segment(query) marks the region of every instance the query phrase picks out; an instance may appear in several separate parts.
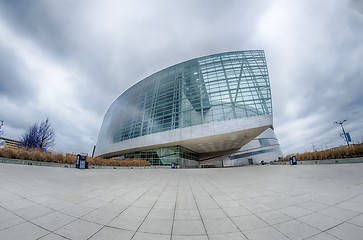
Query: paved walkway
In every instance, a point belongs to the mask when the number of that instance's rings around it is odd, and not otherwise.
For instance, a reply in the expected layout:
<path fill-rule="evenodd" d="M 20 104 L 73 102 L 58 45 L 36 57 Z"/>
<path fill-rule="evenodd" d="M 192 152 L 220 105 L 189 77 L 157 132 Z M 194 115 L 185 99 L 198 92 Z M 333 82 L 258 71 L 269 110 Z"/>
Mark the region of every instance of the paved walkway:
<path fill-rule="evenodd" d="M 134 239 L 176 240 L 267 239 L 363 239 L 363 164 L 318 165 L 304 166 L 258 166 L 222 169 L 124 169 L 85 170 L 0 164 L 0 239 L 92 239 Z"/>

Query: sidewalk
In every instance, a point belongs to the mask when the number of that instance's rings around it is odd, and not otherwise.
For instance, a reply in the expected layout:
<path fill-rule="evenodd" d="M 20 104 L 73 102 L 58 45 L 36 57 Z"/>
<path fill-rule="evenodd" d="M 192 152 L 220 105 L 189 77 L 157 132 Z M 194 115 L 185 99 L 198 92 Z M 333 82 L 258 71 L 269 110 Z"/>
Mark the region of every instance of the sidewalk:
<path fill-rule="evenodd" d="M 274 166 L 268 165 L 221 169 L 91 169 L 86 170 L 6 164 L 0 164 L 0 239 L 125 239 L 139 240 L 143 239 L 194 240 L 274 239 L 361 239 L 363 235 L 363 164 L 308 165 L 288 166 L 284 165 Z"/>

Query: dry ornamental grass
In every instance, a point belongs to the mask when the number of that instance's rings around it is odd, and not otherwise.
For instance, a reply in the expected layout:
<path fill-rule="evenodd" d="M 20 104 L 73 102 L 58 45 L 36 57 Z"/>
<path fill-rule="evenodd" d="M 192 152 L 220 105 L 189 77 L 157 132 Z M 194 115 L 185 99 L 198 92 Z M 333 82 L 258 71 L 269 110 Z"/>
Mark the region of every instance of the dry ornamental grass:
<path fill-rule="evenodd" d="M 76 155 L 72 154 L 65 154 L 47 152 L 43 152 L 39 150 L 33 149 L 29 149 L 19 148 L 14 150 L 8 148 L 0 149 L 0 157 L 12 159 L 28 160 L 48 162 L 67 164 L 75 164 L 76 160 Z M 147 160 L 139 159 L 122 159 L 124 160 L 108 159 L 87 157 L 87 161 L 90 166 L 150 166 L 150 164 Z"/>
<path fill-rule="evenodd" d="M 49 162 L 67 164 L 75 164 L 76 159 L 76 155 L 72 154 L 63 154 L 59 153 L 43 152 L 39 150 L 35 149 L 29 149 L 19 148 L 15 150 L 7 148 L 2 148 L 4 149 L 0 149 L 0 157 L 12 159 L 30 160 L 37 161 Z M 330 149 L 316 152 L 309 152 L 294 154 L 290 154 L 285 156 L 284 160 L 287 161 L 289 160 L 290 156 L 295 155 L 299 161 L 308 160 L 316 160 L 333 159 L 348 158 L 363 157 L 363 144 L 355 144 L 348 147 L 347 146 Z M 147 160 L 139 159 L 124 159 L 120 160 L 116 159 L 105 159 L 97 157 L 93 158 L 91 157 L 87 157 L 87 160 L 90 166 L 150 166 L 150 164 Z"/>
<path fill-rule="evenodd" d="M 298 161 L 311 160 L 318 160 L 333 159 L 350 158 L 363 157 L 363 144 L 353 144 L 355 145 L 334 148 L 316 152 L 309 152 L 294 154 L 290 154 L 286 156 L 285 156 L 284 160 L 287 161 L 289 160 L 290 156 L 295 155 Z"/>

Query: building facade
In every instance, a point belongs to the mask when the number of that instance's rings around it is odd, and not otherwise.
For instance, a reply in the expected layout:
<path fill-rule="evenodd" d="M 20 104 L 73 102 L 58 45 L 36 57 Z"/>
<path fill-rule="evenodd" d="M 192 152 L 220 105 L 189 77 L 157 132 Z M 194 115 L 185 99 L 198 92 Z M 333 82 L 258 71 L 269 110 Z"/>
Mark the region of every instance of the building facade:
<path fill-rule="evenodd" d="M 231 166 L 246 165 L 244 158 L 248 157 L 247 164 L 256 163 L 262 160 L 258 155 L 269 153 L 268 157 L 264 161 L 276 160 L 282 155 L 279 145 L 272 128 L 273 124 L 271 94 L 267 67 L 264 52 L 260 50 L 251 50 L 217 54 L 198 58 L 174 65 L 158 72 L 144 79 L 133 86 L 120 95 L 106 112 L 99 134 L 96 147 L 96 156 L 106 157 L 148 159 L 152 165 L 170 165 L 174 163 L 182 167 L 219 166 Z M 253 143 L 256 139 L 263 148 L 274 149 L 252 153 L 252 148 L 257 148 Z M 261 141 L 255 138 L 264 133 L 268 138 L 260 137 Z"/>
<path fill-rule="evenodd" d="M 5 137 L 1 137 L 0 135 L 0 148 L 7 148 L 15 150 L 15 149 L 19 148 L 20 142 L 20 141 L 12 139 Z"/>

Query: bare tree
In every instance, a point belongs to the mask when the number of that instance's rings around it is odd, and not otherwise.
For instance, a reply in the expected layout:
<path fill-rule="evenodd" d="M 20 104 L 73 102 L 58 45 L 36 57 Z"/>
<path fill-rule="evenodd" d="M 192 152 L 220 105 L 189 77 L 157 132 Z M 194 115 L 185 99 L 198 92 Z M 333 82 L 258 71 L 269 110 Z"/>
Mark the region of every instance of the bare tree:
<path fill-rule="evenodd" d="M 45 150 L 54 145 L 54 131 L 51 127 L 50 122 L 49 124 L 49 120 L 47 117 L 46 121 L 40 123 L 39 130 L 38 128 L 39 142 L 39 148 L 43 150 Z"/>
<path fill-rule="evenodd" d="M 36 148 L 42 150 L 40 151 L 45 151 L 49 149 L 50 147 L 54 145 L 54 131 L 51 126 L 48 118 L 44 121 L 42 121 L 39 125 L 37 124 L 30 125 L 27 131 L 22 135 L 20 142 L 21 142 L 21 146 L 28 148 Z"/>

